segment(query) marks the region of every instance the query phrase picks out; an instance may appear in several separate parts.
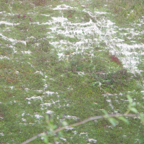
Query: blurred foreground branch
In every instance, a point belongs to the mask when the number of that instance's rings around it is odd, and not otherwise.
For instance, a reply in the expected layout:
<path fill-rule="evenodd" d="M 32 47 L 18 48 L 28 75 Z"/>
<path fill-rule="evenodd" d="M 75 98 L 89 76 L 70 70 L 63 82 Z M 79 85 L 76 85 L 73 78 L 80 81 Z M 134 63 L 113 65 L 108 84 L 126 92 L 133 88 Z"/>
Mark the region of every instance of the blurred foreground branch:
<path fill-rule="evenodd" d="M 88 122 L 91 121 L 99 119 L 108 118 L 115 117 L 113 118 L 124 117 L 122 116 L 127 117 L 135 117 L 140 118 L 140 115 L 138 114 L 108 114 L 110 115 L 105 115 L 99 116 L 91 117 L 79 122 L 66 126 L 58 128 L 53 131 L 53 133 L 56 133 L 65 129 L 66 129 L 80 125 Z M 26 144 L 41 136 L 45 134 L 47 135 L 47 131 L 45 132 L 40 133 L 25 141 L 20 144 Z"/>

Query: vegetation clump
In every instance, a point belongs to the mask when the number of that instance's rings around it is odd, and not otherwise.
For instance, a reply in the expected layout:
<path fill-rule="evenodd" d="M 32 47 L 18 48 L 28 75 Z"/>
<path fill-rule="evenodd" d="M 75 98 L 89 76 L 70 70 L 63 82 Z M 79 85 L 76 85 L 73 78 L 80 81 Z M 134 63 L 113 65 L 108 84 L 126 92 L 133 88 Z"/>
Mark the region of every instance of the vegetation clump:
<path fill-rule="evenodd" d="M 119 59 L 117 59 L 119 58 L 114 55 L 113 55 L 111 56 L 110 57 L 112 62 L 114 62 L 119 65 L 122 65 Z"/>

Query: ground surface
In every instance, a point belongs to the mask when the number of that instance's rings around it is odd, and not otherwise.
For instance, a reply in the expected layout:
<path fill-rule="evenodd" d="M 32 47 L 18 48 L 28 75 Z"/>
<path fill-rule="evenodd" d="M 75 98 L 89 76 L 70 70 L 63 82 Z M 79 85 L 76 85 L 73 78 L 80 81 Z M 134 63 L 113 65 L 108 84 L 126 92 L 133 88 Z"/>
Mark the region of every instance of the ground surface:
<path fill-rule="evenodd" d="M 77 122 L 89 117 L 103 114 L 101 110 L 104 109 L 109 113 L 124 113 L 127 109 L 128 102 L 126 97 L 128 93 L 137 104 L 136 108 L 140 112 L 144 111 L 143 104 L 143 99 L 144 55 L 144 17 L 135 12 L 132 8 L 127 7 L 127 11 L 119 14 L 119 10 L 122 11 L 120 7 L 112 7 L 112 3 L 100 1 L 78 2 L 80 1 L 52 1 L 39 0 L 27 2 L 25 1 L 6 2 L 1 0 L 0 11 L 0 90 L 0 143 L 18 144 L 39 133 L 45 131 L 47 125 L 45 121 L 45 117 L 48 113 L 53 115 L 54 123 L 58 126 L 63 114 L 63 119 L 67 121 L 69 124 Z M 73 129 L 63 131 L 63 136 L 59 139 L 59 143 L 80 144 L 94 143 L 103 144 L 140 144 L 144 143 L 144 128 L 139 119 L 127 118 L 130 122 L 130 125 L 120 122 L 116 127 L 112 127 L 110 123 L 106 120 L 93 121 L 77 127 Z M 40 138 L 30 143 L 37 144 L 44 143 Z"/>

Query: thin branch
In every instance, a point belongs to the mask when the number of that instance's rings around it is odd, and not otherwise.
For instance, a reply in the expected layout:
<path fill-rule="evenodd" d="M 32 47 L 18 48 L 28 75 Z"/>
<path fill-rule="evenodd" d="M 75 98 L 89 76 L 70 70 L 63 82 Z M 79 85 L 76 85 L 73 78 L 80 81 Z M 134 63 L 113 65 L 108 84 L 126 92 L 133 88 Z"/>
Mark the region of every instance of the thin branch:
<path fill-rule="evenodd" d="M 106 118 L 111 117 L 119 117 L 123 116 L 132 117 L 139 117 L 139 114 L 108 114 L 110 115 L 106 115 L 91 117 L 86 119 L 80 122 L 72 124 L 68 126 L 61 127 L 54 130 L 54 133 L 56 133 L 65 129 L 77 126 L 88 122 L 93 120 Z M 40 133 L 25 141 L 20 144 L 26 144 L 43 135 L 43 134 L 47 134 L 47 132 L 44 132 Z"/>

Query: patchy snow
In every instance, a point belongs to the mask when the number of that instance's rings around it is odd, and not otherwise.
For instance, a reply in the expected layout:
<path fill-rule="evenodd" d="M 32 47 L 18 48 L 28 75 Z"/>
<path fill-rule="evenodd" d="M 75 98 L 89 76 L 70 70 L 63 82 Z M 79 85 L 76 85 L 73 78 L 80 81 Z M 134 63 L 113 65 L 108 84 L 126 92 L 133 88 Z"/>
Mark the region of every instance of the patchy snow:
<path fill-rule="evenodd" d="M 47 91 L 46 90 L 43 94 L 51 95 L 54 94 L 59 94 L 57 92 Z"/>
<path fill-rule="evenodd" d="M 78 117 L 74 116 L 72 116 L 68 115 L 64 117 L 67 119 L 71 119 L 76 120 L 80 119 Z"/>
<path fill-rule="evenodd" d="M 52 114 L 53 112 L 54 111 L 48 110 L 47 110 L 46 114 Z"/>
<path fill-rule="evenodd" d="M 40 114 L 35 114 L 35 117 L 38 119 L 42 118 L 44 116 L 38 115 Z"/>
<path fill-rule="evenodd" d="M 29 98 L 25 98 L 30 101 L 31 100 L 41 100 L 42 102 L 42 97 L 40 96 L 33 96 Z"/>
<path fill-rule="evenodd" d="M 11 59 L 9 57 L 5 56 L 0 56 L 0 59 Z"/>
<path fill-rule="evenodd" d="M 94 139 L 88 139 L 89 142 L 92 143 L 90 142 L 96 143 L 98 141 Z"/>
<path fill-rule="evenodd" d="M 126 68 L 132 73 L 138 72 L 138 73 L 142 72 L 136 67 L 139 63 L 139 56 L 144 55 L 144 43 L 136 43 L 134 39 L 140 35 L 144 34 L 144 30 L 142 31 L 135 30 L 134 28 L 119 28 L 116 24 L 102 16 L 107 14 L 106 12 L 102 12 L 96 11 L 93 13 L 85 9 L 82 11 L 85 12 L 92 18 L 97 22 L 93 22 L 90 18 L 89 22 L 79 23 L 73 23 L 63 16 L 59 17 L 52 17 L 52 19 L 47 22 L 31 22 L 30 25 L 49 25 L 52 32 L 47 32 L 47 38 L 55 38 L 55 36 L 51 36 L 52 34 L 57 35 L 64 35 L 65 37 L 76 38 L 80 41 L 76 42 L 70 42 L 66 40 L 53 41 L 49 42 L 57 49 L 59 58 L 61 60 L 66 59 L 68 62 L 68 56 L 64 55 L 64 50 L 70 50 L 70 49 L 74 50 L 73 54 L 81 53 L 85 51 L 86 49 L 90 49 L 90 56 L 93 56 L 93 44 L 100 46 L 101 42 L 102 42 L 106 45 L 102 46 L 106 49 L 104 50 L 109 50 L 111 54 L 116 55 L 121 61 L 125 68 Z M 22 40 L 19 40 L 7 37 L 0 33 L 1 38 L 8 41 L 12 42 L 11 48 L 12 48 L 14 53 L 17 53 L 13 45 L 17 43 L 21 43 L 26 45 L 28 39 L 33 37 L 29 37 L 26 41 Z M 63 107 L 71 105 L 67 103 L 62 106 L 60 104 L 60 100 L 55 101 L 51 98 L 50 102 L 42 103 L 41 106 L 45 106 L 47 110 L 47 108 L 53 105 L 57 105 L 58 108 Z M 35 90 L 35 91 L 44 93 L 42 94 L 50 96 L 56 94 L 58 97 L 58 92 L 56 92 L 45 90 L 50 86 L 45 82 L 43 90 Z M 108 98 L 106 101 L 108 102 L 110 107 L 114 109 L 113 104 L 112 106 L 110 97 L 114 97 L 117 98 L 117 96 L 123 96 L 123 93 L 115 94 L 106 93 L 102 95 Z M 61 10 L 77 9 L 76 7 L 72 7 L 64 4 L 59 5 L 52 10 Z M 43 96 L 33 96 L 26 98 L 28 104 L 32 104 L 32 100 L 39 100 L 43 102 Z M 4 24 L 5 25 L 10 26 L 19 25 L 19 23 L 12 23 L 4 21 L 0 21 L 0 25 Z M 133 27 L 141 26 L 144 24 L 144 20 L 140 19 L 138 24 L 136 23 L 133 24 Z M 65 118 L 68 119 L 78 120 L 79 118 L 75 116 L 66 115 Z M 88 143 L 96 143 L 98 140 L 88 138 Z M 38 114 L 34 114 L 34 117 L 38 119 L 44 117 Z M 33 53 L 29 50 L 27 51 L 20 51 L 24 54 L 29 54 Z M 130 40 L 130 44 L 127 44 L 125 40 L 125 35 Z M 0 59 L 10 59 L 9 57 L 0 55 Z M 45 113 L 50 114 L 55 113 L 48 109 Z M 84 72 L 76 72 L 83 77 Z M 34 71 L 39 74 L 44 75 L 41 71 Z M 99 20 L 96 19 L 100 14 L 102 18 Z M 31 89 L 25 87 L 25 91 L 27 92 Z M 48 17 L 51 15 L 44 14 L 40 14 L 44 16 Z M 8 87 L 12 90 L 16 87 L 13 86 Z M 79 135 L 87 135 L 87 133 L 83 132 Z M 34 67 L 31 63 L 27 62 L 30 66 L 34 68 Z M 21 73 L 15 69 L 15 73 L 17 74 Z M 55 78 L 49 78 L 49 80 L 55 81 Z M 26 122 L 26 119 L 22 118 L 22 121 Z M 73 90 L 73 88 L 69 87 L 67 89 Z M 98 83 L 101 88 L 101 83 L 98 81 Z M 0 133 L 1 136 L 4 136 L 4 133 Z M 5 29 L 5 31 L 10 31 L 10 29 Z M 75 128 L 66 128 L 72 130 Z M 73 133 L 78 134 L 75 130 Z M 37 47 L 40 43 L 36 43 Z M 26 114 L 22 113 L 22 117 Z M 14 104 L 18 101 L 13 101 Z M 67 139 L 61 138 L 65 141 Z M 0 12 L 1 14 L 6 12 Z M 45 75 L 45 78 L 49 77 Z M 42 79 L 46 82 L 46 79 Z M 129 101 L 125 100 L 121 99 L 123 101 Z M 113 111 L 116 113 L 119 111 Z M 140 92 L 144 93 L 144 91 Z"/>
<path fill-rule="evenodd" d="M 57 5 L 55 9 L 54 7 L 53 10 L 62 10 L 73 9 L 75 9 L 73 8 L 78 9 L 77 7 L 72 7 L 65 4 L 61 4 L 63 5 Z"/>
<path fill-rule="evenodd" d="M 20 51 L 24 54 L 29 54 L 33 53 L 29 50 L 27 51 Z"/>
<path fill-rule="evenodd" d="M 0 21 L 0 25 L 3 24 L 11 26 L 18 25 L 20 24 L 18 23 L 12 23 L 5 21 Z"/>
<path fill-rule="evenodd" d="M 0 33 L 0 36 L 4 39 L 8 41 L 10 41 L 14 44 L 19 42 L 25 44 L 26 46 L 26 41 L 18 40 L 11 38 L 9 38 Z"/>

